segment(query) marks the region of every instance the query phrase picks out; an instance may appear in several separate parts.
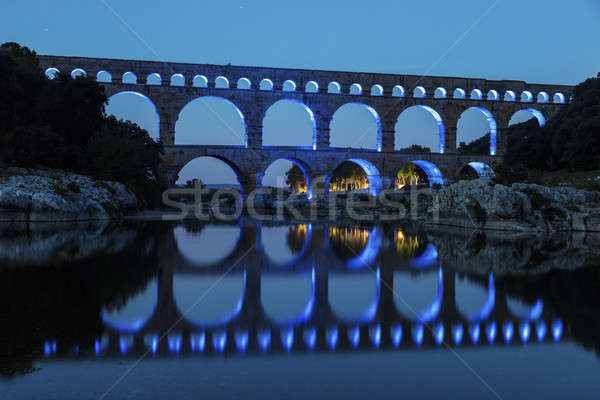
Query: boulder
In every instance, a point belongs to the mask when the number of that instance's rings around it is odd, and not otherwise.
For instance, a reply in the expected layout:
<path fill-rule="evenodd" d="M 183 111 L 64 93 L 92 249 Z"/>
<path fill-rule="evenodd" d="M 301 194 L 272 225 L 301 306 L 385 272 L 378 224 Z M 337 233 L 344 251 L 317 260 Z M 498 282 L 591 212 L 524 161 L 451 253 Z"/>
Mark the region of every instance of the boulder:
<path fill-rule="evenodd" d="M 137 200 L 134 194 L 122 184 L 115 182 L 100 181 L 84 176 L 57 170 L 40 170 L 16 168 L 5 168 L 0 171 L 0 221 L 62 221 L 85 220 L 101 220 L 113 218 L 120 218 L 127 214 L 137 210 Z"/>

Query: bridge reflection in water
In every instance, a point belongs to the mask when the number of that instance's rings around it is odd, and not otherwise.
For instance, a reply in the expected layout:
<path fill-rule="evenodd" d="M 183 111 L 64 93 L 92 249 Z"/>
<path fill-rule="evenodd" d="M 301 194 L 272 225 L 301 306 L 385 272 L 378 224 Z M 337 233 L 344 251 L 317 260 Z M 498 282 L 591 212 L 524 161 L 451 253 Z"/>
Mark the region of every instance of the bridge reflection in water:
<path fill-rule="evenodd" d="M 72 352 L 101 356 L 137 357 L 145 353 L 161 356 L 183 354 L 215 354 L 332 351 L 360 349 L 409 349 L 446 346 L 520 345 L 530 342 L 550 342 L 563 340 L 567 332 L 558 314 L 540 299 L 532 302 L 510 296 L 504 286 L 497 284 L 494 275 L 466 277 L 442 265 L 435 246 L 423 235 L 411 235 L 398 229 L 390 232 L 379 226 L 362 228 L 303 224 L 291 226 L 184 225 L 172 228 L 160 248 L 158 271 L 145 287 L 118 309 L 103 309 L 102 316 L 104 330 L 101 335 L 75 347 Z M 43 345 L 43 353 L 50 357 L 56 353 L 56 340 L 48 339 Z M 224 251 L 221 255 L 214 252 L 215 247 Z"/>

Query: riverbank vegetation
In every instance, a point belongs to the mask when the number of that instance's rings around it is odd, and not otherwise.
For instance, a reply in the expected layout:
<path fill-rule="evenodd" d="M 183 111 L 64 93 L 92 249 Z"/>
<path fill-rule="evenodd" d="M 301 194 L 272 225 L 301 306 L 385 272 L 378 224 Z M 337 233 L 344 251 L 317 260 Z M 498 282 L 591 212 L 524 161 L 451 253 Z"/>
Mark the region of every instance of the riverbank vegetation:
<path fill-rule="evenodd" d="M 6 43 L 0 46 L 0 72 L 3 78 L 0 85 L 0 167 L 53 168 L 90 176 L 97 179 L 121 182 L 136 194 L 141 206 L 154 206 L 160 198 L 161 187 L 158 172 L 162 151 L 162 145 L 154 141 L 145 130 L 132 122 L 119 120 L 105 114 L 105 106 L 108 100 L 103 88 L 93 78 L 81 76 L 73 77 L 64 73 L 57 74 L 54 79 L 49 79 L 41 69 L 35 52 L 16 43 Z"/>

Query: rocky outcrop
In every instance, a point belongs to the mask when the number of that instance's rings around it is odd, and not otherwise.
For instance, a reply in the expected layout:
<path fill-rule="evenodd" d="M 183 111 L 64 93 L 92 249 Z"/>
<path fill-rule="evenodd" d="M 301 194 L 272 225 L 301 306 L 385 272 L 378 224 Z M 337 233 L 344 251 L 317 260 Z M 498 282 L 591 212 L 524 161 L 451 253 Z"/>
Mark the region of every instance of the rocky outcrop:
<path fill-rule="evenodd" d="M 100 181 L 84 176 L 57 170 L 40 170 L 16 168 L 6 168 L 0 170 L 0 221 L 28 221 L 32 222 L 49 221 L 102 220 L 113 218 L 119 218 L 137 209 L 137 200 L 134 194 L 123 185 L 116 182 Z"/>
<path fill-rule="evenodd" d="M 426 232 L 428 240 L 435 245 L 442 265 L 464 273 L 478 275 L 485 277 L 491 272 L 496 276 L 513 276 L 538 275 L 554 270 L 572 270 L 591 265 L 597 265 L 600 261 L 600 234 L 580 232 L 574 233 L 560 232 L 548 233 L 515 233 L 508 236 L 505 232 L 495 231 L 471 231 L 439 226 L 438 230 Z"/>
<path fill-rule="evenodd" d="M 439 218 L 433 209 L 429 223 L 458 226 L 468 228 L 522 231 L 550 232 L 557 231 L 569 232 L 574 231 L 600 231 L 600 193 L 584 191 L 568 187 L 548 187 L 532 184 L 515 183 L 510 187 L 495 183 L 487 178 L 468 181 L 461 181 L 439 191 Z"/>

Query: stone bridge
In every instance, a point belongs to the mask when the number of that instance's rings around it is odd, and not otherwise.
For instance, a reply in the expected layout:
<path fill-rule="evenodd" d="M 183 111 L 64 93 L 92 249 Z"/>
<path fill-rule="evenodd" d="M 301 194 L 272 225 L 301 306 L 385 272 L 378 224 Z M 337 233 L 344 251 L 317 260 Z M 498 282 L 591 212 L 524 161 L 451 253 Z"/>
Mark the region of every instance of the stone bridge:
<path fill-rule="evenodd" d="M 153 103 L 159 118 L 159 136 L 165 147 L 164 169 L 166 178 L 172 183 L 176 182 L 178 172 L 190 161 L 199 156 L 215 157 L 225 162 L 235 170 L 244 193 L 260 187 L 266 168 L 277 159 L 288 159 L 302 168 L 310 188 L 312 180 L 321 177 L 327 182 L 337 165 L 346 160 L 356 161 L 369 176 L 371 192 L 375 194 L 391 185 L 399 168 L 412 161 L 427 174 L 431 183 L 452 180 L 465 166 L 470 165 L 479 173 L 501 162 L 506 149 L 506 130 L 512 115 L 524 109 L 542 124 L 572 98 L 574 87 L 565 85 L 534 84 L 521 81 L 334 71 L 159 62 L 41 55 L 38 59 L 49 77 L 58 72 L 96 77 L 110 97 L 122 92 L 133 92 L 143 95 Z M 238 146 L 211 146 L 180 143 L 175 136 L 175 125 L 182 109 L 192 101 L 206 96 L 225 99 L 237 108 L 245 127 L 244 145 Z M 269 107 L 281 100 L 291 100 L 302 104 L 310 116 L 313 124 L 312 147 L 264 147 L 262 137 L 263 119 Z M 377 125 L 377 147 L 371 150 L 330 147 L 330 125 L 335 111 L 347 103 L 358 103 L 370 111 Z M 434 153 L 404 153 L 395 150 L 395 125 L 401 113 L 411 107 L 419 107 L 429 112 L 438 124 L 439 144 Z M 462 113 L 471 108 L 479 110 L 489 122 L 490 142 L 489 155 L 457 155 L 457 124 Z"/>
<path fill-rule="evenodd" d="M 488 294 L 474 310 L 464 311 L 457 300 L 462 293 L 457 289 L 458 273 L 442 265 L 434 246 L 429 243 L 423 253 L 415 253 L 408 260 L 399 257 L 394 243 L 389 242 L 379 227 L 372 227 L 359 263 L 338 258 L 328 248 L 329 225 L 308 227 L 302 240 L 306 244 L 290 264 L 278 264 L 268 259 L 261 243 L 261 225 L 242 226 L 236 248 L 219 262 L 208 264 L 194 263 L 183 254 L 186 244 L 180 243 L 173 231 L 159 249 L 159 265 L 156 276 L 139 296 L 144 299 L 145 293 L 157 293 L 152 309 L 133 305 L 133 314 L 125 307 L 126 320 L 103 313 L 104 335 L 86 343 L 96 355 L 137 357 L 147 352 L 161 355 L 194 354 L 229 354 L 255 352 L 347 351 L 357 349 L 410 349 L 458 346 L 522 345 L 527 343 L 560 341 L 568 336 L 568 326 L 564 326 L 558 310 L 538 299 L 524 311 L 514 312 L 508 301 L 510 295 L 505 282 L 496 279 L 494 274 L 470 278 Z M 375 288 L 365 309 L 353 316 L 342 315 L 336 306 L 335 282 L 358 276 L 362 285 Z M 288 284 L 292 281 L 310 282 L 304 305 L 291 301 L 293 310 L 284 317 L 273 313 L 273 299 L 265 295 L 270 284 L 280 284 L 273 278 L 284 278 Z M 396 283 L 396 277 L 426 275 L 438 282 L 428 307 L 421 311 L 402 306 L 406 295 Z M 220 293 L 198 306 L 195 295 L 191 301 L 184 295 L 186 282 L 202 292 L 194 278 L 204 278 L 212 287 L 218 282 L 229 290 L 233 287 L 221 281 L 226 278 L 238 283 L 228 297 Z M 238 298 L 236 305 L 207 320 L 195 315 L 192 309 L 210 309 L 218 303 L 227 303 Z M 46 355 L 52 354 L 53 343 L 46 342 Z"/>

